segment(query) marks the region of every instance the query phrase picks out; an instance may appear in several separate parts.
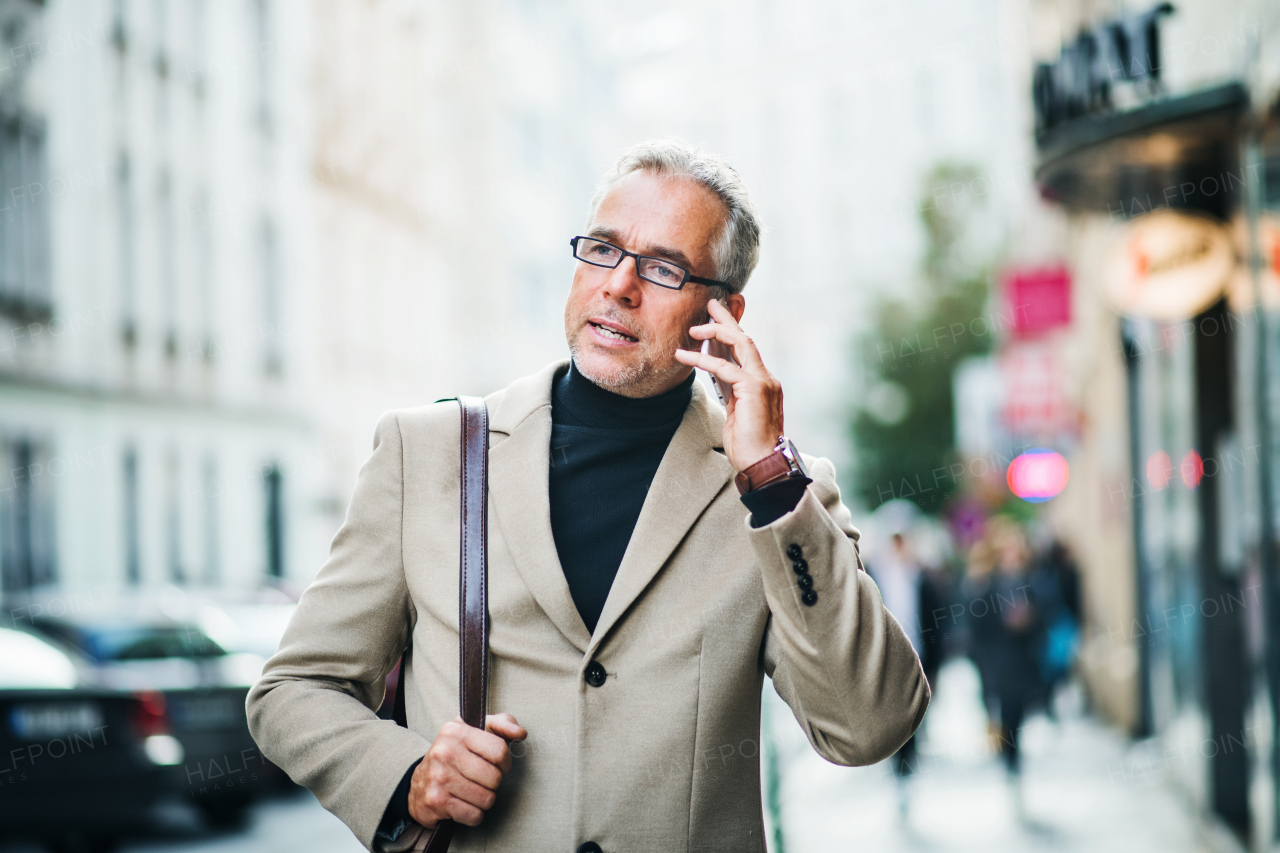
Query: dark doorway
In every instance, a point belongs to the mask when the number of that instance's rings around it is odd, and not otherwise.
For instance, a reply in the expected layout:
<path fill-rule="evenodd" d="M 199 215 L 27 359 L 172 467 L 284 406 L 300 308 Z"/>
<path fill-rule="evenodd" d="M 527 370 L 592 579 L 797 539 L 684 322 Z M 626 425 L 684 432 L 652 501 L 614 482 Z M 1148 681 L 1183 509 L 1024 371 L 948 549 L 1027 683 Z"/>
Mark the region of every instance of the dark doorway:
<path fill-rule="evenodd" d="M 1249 770 L 1246 747 L 1245 714 L 1250 678 L 1247 672 L 1241 609 L 1224 603 L 1241 598 L 1240 579 L 1223 566 L 1221 543 L 1224 531 L 1219 492 L 1225 485 L 1221 476 L 1204 476 L 1194 473 L 1199 482 L 1198 507 L 1201 520 L 1200 569 L 1204 695 L 1214 747 L 1205 746 L 1205 754 L 1209 756 L 1213 810 L 1243 838 L 1248 838 L 1249 822 L 1248 793 Z M 1214 457 L 1233 430 L 1231 323 L 1225 301 L 1221 301 L 1195 319 L 1196 441 L 1202 458 Z"/>

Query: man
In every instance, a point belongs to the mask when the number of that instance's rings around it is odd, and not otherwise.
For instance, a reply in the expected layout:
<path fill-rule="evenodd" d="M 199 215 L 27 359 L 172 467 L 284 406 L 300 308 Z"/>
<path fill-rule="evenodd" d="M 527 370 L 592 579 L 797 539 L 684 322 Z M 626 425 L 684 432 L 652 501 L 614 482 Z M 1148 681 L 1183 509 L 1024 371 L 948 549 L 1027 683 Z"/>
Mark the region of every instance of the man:
<path fill-rule="evenodd" d="M 454 851 L 764 851 L 758 764 L 762 678 L 768 674 L 820 755 L 841 765 L 867 764 L 888 757 L 912 734 L 930 696 L 915 653 L 859 564 L 855 529 L 825 459 L 798 459 L 784 435 L 782 390 L 737 322 L 744 313 L 743 289 L 758 258 L 759 228 L 739 175 L 715 157 L 677 143 L 638 145 L 621 159 L 593 199 L 586 235 L 571 241 L 578 261 L 564 314 L 571 357 L 490 396 L 490 683 L 486 732 L 457 721 L 459 417 L 453 402 L 384 414 L 330 558 L 301 600 L 283 641 L 247 700 L 252 732 L 266 755 L 309 789 L 371 849 L 408 850 L 442 818 L 459 821 Z M 385 679 L 411 636 L 414 651 L 403 680 L 409 729 L 376 718 Z M 693 367 L 703 367 L 731 389 L 725 413 L 694 383 Z M 739 365 L 697 351 L 711 338 L 730 347 Z"/>

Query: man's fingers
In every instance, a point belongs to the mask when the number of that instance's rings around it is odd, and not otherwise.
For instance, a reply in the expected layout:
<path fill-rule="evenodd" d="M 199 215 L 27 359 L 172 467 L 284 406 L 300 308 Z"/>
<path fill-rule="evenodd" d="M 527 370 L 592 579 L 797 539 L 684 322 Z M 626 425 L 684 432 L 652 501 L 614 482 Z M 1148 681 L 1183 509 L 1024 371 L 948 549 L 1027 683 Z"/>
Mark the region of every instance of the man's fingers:
<path fill-rule="evenodd" d="M 445 807 L 446 815 L 461 824 L 473 827 L 478 825 L 483 821 L 484 811 L 474 805 L 456 797 L 451 797 Z"/>
<path fill-rule="evenodd" d="M 509 755 L 506 762 L 496 764 L 480 756 L 464 750 L 453 759 L 453 768 L 465 778 L 491 790 L 495 790 L 501 782 L 503 774 L 509 769 Z"/>
<path fill-rule="evenodd" d="M 753 369 L 763 369 L 763 363 L 758 350 L 751 338 L 738 326 L 730 327 L 717 322 L 690 327 L 690 336 L 698 340 L 714 339 L 729 346 L 740 365 Z"/>
<path fill-rule="evenodd" d="M 715 321 L 714 326 L 720 327 L 721 331 L 716 333 L 716 338 L 732 347 L 736 358 L 740 365 L 753 369 L 763 368 L 763 362 L 756 346 L 727 308 L 717 301 L 711 300 L 708 304 L 709 313 Z"/>
<path fill-rule="evenodd" d="M 750 375 L 744 368 L 729 361 L 709 354 L 704 354 L 696 351 L 676 349 L 675 354 L 676 359 L 684 364 L 700 368 L 731 384 L 747 379 Z"/>
<path fill-rule="evenodd" d="M 500 766 L 509 755 L 509 751 L 506 740 L 499 736 L 486 731 L 473 728 L 469 728 L 463 738 L 463 744 L 474 754 L 496 766 Z"/>
<path fill-rule="evenodd" d="M 516 720 L 511 714 L 503 713 L 486 717 L 486 730 L 499 736 L 509 742 L 524 741 L 529 734 Z"/>
<path fill-rule="evenodd" d="M 717 300 L 709 300 L 708 305 L 708 310 L 711 316 L 719 324 L 742 331 L 737 321 L 729 310 Z"/>
<path fill-rule="evenodd" d="M 483 775 L 477 764 L 484 764 L 493 774 L 497 774 L 497 769 L 475 756 L 465 752 L 461 757 L 451 752 L 440 752 L 442 758 L 430 768 L 424 793 L 427 806 L 438 814 L 447 814 L 448 797 L 455 797 L 481 809 L 488 809 L 496 799 L 494 789 L 498 786 L 488 787 L 470 779 L 462 768 L 464 766 L 472 772 Z"/>
<path fill-rule="evenodd" d="M 494 790 L 478 784 L 461 775 L 455 774 L 444 785 L 445 789 L 455 798 L 469 805 L 486 811 L 495 803 L 497 795 Z"/>

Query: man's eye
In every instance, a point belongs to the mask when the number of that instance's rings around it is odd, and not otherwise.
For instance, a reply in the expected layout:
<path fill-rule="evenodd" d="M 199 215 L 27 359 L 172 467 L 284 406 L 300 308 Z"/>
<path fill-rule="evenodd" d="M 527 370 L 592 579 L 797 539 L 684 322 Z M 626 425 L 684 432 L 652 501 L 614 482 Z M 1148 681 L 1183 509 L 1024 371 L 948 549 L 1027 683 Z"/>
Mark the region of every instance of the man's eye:
<path fill-rule="evenodd" d="M 612 247 L 607 245 L 598 244 L 589 251 L 602 257 L 611 257 L 616 254 L 616 250 Z"/>
<path fill-rule="evenodd" d="M 654 270 L 660 277 L 671 279 L 676 279 L 680 278 L 680 274 L 676 269 L 663 265 L 657 265 Z"/>

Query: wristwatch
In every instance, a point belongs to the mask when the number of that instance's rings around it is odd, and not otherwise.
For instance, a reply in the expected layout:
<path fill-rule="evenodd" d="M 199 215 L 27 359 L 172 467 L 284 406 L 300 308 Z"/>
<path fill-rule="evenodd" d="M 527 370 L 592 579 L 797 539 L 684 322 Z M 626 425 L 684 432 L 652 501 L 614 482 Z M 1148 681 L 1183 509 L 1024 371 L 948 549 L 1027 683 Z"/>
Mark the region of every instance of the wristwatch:
<path fill-rule="evenodd" d="M 800 453 L 793 442 L 781 434 L 771 454 L 735 475 L 735 482 L 741 495 L 783 480 L 809 476 Z"/>

